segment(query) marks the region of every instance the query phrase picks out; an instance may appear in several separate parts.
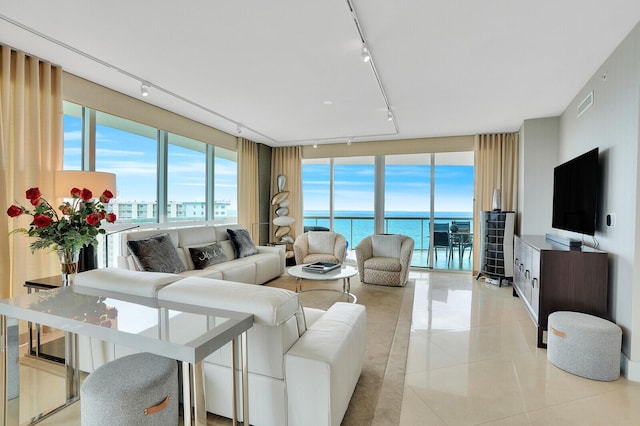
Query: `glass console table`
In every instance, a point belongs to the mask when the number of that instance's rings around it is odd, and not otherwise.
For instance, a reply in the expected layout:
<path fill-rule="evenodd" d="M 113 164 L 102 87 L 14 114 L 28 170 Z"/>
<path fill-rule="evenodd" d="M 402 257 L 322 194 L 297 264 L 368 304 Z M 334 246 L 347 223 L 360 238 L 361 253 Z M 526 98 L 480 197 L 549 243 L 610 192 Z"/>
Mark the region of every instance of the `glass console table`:
<path fill-rule="evenodd" d="M 109 292 L 73 286 L 37 292 L 8 299 L 0 300 L 0 336 L 1 340 L 0 369 L 0 421 L 3 425 L 23 423 L 28 420 L 32 425 L 78 400 L 80 383 L 80 372 L 78 368 L 78 334 L 130 348 L 136 351 L 149 352 L 180 361 L 182 366 L 183 389 L 184 424 L 206 425 L 206 415 L 204 398 L 202 359 L 232 341 L 232 367 L 235 372 L 239 346 L 242 372 L 242 406 L 244 424 L 248 424 L 248 374 L 247 331 L 253 324 L 253 315 Z M 18 340 L 15 336 L 18 320 L 47 325 L 65 332 L 65 401 L 63 405 L 36 415 L 29 414 L 27 419 L 19 419 L 12 407 L 19 406 L 20 390 L 8 383 L 17 376 L 13 370 L 21 368 L 8 354 L 14 353 Z M 236 375 L 232 373 L 234 426 L 236 422 L 237 408 Z"/>
<path fill-rule="evenodd" d="M 29 345 L 28 349 L 31 356 L 42 358 L 59 363 L 64 364 L 64 338 L 60 337 L 44 342 L 42 340 L 43 331 L 40 324 L 29 322 L 28 326 L 29 334 Z M 60 287 L 62 286 L 62 279 L 60 274 L 53 276 L 44 278 L 27 280 L 24 285 L 28 294 L 42 290 L 48 290 Z"/>

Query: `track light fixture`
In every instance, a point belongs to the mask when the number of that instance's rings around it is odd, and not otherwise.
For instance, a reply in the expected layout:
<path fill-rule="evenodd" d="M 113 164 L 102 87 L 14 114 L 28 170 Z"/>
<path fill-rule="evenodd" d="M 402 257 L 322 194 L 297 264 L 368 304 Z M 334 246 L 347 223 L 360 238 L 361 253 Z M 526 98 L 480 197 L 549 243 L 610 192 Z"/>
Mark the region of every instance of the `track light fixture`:
<path fill-rule="evenodd" d="M 370 52 L 366 44 L 364 42 L 362 45 L 361 54 L 362 60 L 366 63 L 368 63 L 370 61 L 371 57 Z"/>
<path fill-rule="evenodd" d="M 317 148 L 318 146 L 318 145 L 317 141 L 313 143 L 313 148 Z"/>
<path fill-rule="evenodd" d="M 349 147 L 352 143 L 352 138 L 348 138 L 347 140 L 347 144 Z"/>
<path fill-rule="evenodd" d="M 240 124 L 237 124 L 237 129 L 236 129 L 238 134 L 241 134 L 242 132 L 242 128 Z"/>
<path fill-rule="evenodd" d="M 149 86 L 146 84 L 142 83 L 140 90 L 141 90 L 141 94 L 143 97 L 147 97 L 149 94 Z"/>
<path fill-rule="evenodd" d="M 388 121 L 392 121 L 393 119 L 394 118 L 392 113 L 390 109 L 389 111 L 388 109 L 387 116 Z"/>

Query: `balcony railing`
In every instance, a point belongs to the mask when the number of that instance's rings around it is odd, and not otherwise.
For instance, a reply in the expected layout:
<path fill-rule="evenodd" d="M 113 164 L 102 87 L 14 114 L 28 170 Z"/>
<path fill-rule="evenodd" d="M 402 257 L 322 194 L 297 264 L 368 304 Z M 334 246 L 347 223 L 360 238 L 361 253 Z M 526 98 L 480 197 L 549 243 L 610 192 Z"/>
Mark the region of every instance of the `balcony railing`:
<path fill-rule="evenodd" d="M 384 232 L 392 234 L 404 234 L 414 239 L 414 254 L 412 260 L 412 267 L 428 267 L 428 260 L 430 236 L 429 230 L 430 226 L 430 219 L 423 217 L 385 217 L 384 222 Z M 349 248 L 354 248 L 363 238 L 374 233 L 374 217 L 346 216 L 334 216 L 334 231 L 344 235 L 347 240 Z M 454 250 L 451 258 L 443 251 L 439 251 L 437 262 L 434 255 L 434 268 L 439 269 L 464 270 L 470 271 L 472 267 L 468 249 L 464 254 L 462 261 L 460 261 L 458 251 Z M 304 216 L 304 226 L 317 226 L 330 227 L 330 218 L 326 216 Z M 446 223 L 448 228 L 453 221 L 469 221 L 473 230 L 473 220 L 469 217 L 459 217 L 447 216 L 447 217 L 434 217 L 434 223 Z"/>

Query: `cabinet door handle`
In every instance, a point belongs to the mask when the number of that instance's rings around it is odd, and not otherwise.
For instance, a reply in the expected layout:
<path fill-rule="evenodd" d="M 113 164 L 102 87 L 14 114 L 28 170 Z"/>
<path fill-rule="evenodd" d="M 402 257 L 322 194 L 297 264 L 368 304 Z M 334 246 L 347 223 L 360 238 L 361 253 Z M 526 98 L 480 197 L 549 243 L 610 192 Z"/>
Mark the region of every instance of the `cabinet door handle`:
<path fill-rule="evenodd" d="M 533 278 L 532 283 L 532 288 L 535 288 L 536 286 L 536 284 L 538 280 L 537 278 Z"/>
<path fill-rule="evenodd" d="M 528 279 L 531 277 L 531 274 L 529 270 L 526 270 L 524 276 L 525 274 L 525 278 Z"/>

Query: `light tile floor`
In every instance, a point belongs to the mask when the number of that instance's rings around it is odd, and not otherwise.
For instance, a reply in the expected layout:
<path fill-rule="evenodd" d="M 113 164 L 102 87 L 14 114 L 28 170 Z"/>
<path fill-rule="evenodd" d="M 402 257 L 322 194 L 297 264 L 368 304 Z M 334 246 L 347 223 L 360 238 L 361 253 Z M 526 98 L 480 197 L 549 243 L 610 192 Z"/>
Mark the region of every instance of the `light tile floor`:
<path fill-rule="evenodd" d="M 610 382 L 599 382 L 572 375 L 557 368 L 546 360 L 546 350 L 537 348 L 535 328 L 519 299 L 512 296 L 512 286 L 499 287 L 485 283 L 465 274 L 429 272 L 411 272 L 416 281 L 413 315 L 400 426 L 431 425 L 640 425 L 640 383 L 630 382 L 623 378 Z"/>
<path fill-rule="evenodd" d="M 546 360 L 546 351 L 535 347 L 535 329 L 520 300 L 512 296 L 512 287 L 499 287 L 476 280 L 466 273 L 412 272 L 411 276 L 416 279 L 413 315 L 400 426 L 433 425 L 488 425 L 492 426 L 527 425 L 640 425 L 640 384 L 621 378 L 613 382 L 599 382 L 578 377 L 558 369 Z M 63 372 L 24 368 L 20 374 L 34 374 L 22 378 L 28 398 L 20 398 L 21 411 L 33 412 L 30 404 L 40 405 L 51 398 L 59 398 L 64 388 Z M 79 425 L 79 404 L 77 403 L 41 423 L 45 425 Z"/>

